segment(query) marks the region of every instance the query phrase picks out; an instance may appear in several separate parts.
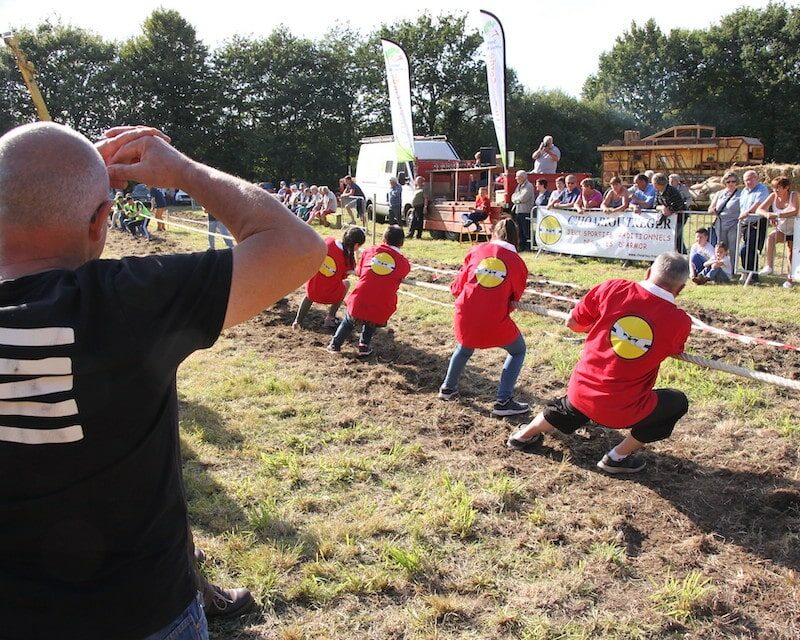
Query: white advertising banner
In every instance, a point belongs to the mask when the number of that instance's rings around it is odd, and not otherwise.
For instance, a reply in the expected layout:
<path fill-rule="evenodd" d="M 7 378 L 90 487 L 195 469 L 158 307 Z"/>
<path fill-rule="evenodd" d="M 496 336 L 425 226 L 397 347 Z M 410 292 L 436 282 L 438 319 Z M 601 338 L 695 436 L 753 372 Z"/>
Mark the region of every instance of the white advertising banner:
<path fill-rule="evenodd" d="M 487 72 L 488 92 L 492 116 L 495 128 L 498 146 L 504 167 L 507 167 L 506 138 L 506 95 L 505 72 L 505 45 L 503 29 L 499 20 L 490 12 L 480 10 L 480 28 L 484 41 L 484 55 Z"/>
<path fill-rule="evenodd" d="M 392 126 L 396 149 L 398 162 L 415 161 L 411 101 L 410 76 L 408 60 L 406 54 L 400 45 L 390 40 L 381 40 L 383 51 L 386 71 Z"/>
<path fill-rule="evenodd" d="M 794 223 L 793 232 L 795 240 L 793 242 L 793 246 L 791 254 L 791 267 L 792 279 L 796 282 L 800 281 L 800 236 L 797 235 L 800 233 L 800 217 L 796 217 Z"/>
<path fill-rule="evenodd" d="M 664 219 L 659 212 L 644 211 L 639 214 L 628 212 L 617 214 L 604 214 L 598 211 L 581 213 L 576 211 L 539 208 L 537 212 L 536 229 L 536 240 L 540 249 L 547 251 L 573 255 L 642 260 L 654 260 L 659 254 L 675 249 L 676 216 L 672 215 Z"/>

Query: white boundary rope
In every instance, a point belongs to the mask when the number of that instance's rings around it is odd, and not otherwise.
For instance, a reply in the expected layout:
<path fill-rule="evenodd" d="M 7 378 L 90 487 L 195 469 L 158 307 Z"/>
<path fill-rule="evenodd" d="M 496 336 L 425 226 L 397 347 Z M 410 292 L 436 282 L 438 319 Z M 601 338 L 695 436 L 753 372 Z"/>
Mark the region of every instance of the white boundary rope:
<path fill-rule="evenodd" d="M 672 357 L 694 365 L 727 373 L 794 390 L 800 392 L 800 382 L 771 374 L 760 372 L 729 364 L 721 361 L 709 359 L 685 353 L 682 353 Z M 517 302 L 513 305 L 519 310 L 562 320 L 566 320 L 569 314 L 565 312 L 552 310 L 542 306 L 523 302 Z M 404 284 L 440 291 L 450 292 L 449 287 L 430 283 L 421 282 L 410 279 L 404 279 Z M 450 307 L 454 305 L 444 303 L 401 291 L 404 294 L 429 303 Z"/>

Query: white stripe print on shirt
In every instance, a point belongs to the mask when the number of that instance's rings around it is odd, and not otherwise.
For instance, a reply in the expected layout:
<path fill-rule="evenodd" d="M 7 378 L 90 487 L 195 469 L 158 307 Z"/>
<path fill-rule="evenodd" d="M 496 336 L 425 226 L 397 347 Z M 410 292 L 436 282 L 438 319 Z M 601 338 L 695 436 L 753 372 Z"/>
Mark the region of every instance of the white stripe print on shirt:
<path fill-rule="evenodd" d="M 84 439 L 82 425 L 60 426 L 56 428 L 32 428 L 21 426 L 2 416 L 43 418 L 45 422 L 52 418 L 67 418 L 78 415 L 77 402 L 72 398 L 49 402 L 31 400 L 39 396 L 73 391 L 74 382 L 71 357 L 44 357 L 40 358 L 0 358 L 0 374 L 11 381 L 0 383 L 0 441 L 22 444 L 59 444 L 75 442 Z M 32 347 L 36 351 L 44 351 L 48 347 L 75 344 L 74 330 L 67 327 L 51 327 L 31 329 L 0 328 L 0 347 Z M 13 380 L 14 376 L 26 376 L 25 380 Z M 64 420 L 59 420 L 59 424 L 63 425 Z"/>

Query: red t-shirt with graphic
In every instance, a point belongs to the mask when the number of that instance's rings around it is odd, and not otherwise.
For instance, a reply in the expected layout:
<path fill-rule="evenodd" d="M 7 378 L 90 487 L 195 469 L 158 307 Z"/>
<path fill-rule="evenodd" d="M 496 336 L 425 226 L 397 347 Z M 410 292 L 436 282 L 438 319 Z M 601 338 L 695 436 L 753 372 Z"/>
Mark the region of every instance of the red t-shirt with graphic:
<path fill-rule="evenodd" d="M 519 330 L 510 316 L 512 309 L 511 303 L 520 299 L 526 285 L 528 271 L 524 262 L 510 243 L 495 240 L 475 246 L 468 252 L 458 275 L 451 286 L 451 291 L 456 298 L 455 304 L 454 331 L 457 341 L 465 347 L 474 348 L 488 348 L 508 345 L 516 339 Z"/>
<path fill-rule="evenodd" d="M 348 312 L 352 317 L 381 326 L 385 325 L 397 308 L 397 292 L 401 282 L 410 273 L 410 263 L 397 248 L 386 244 L 382 244 L 363 250 L 356 272 L 358 280 L 347 301 Z"/>
<path fill-rule="evenodd" d="M 659 296 L 671 294 L 647 282 L 643 284 L 616 278 L 591 289 L 572 311 L 572 317 L 577 324 L 590 327 L 582 353 L 569 381 L 568 397 L 571 404 L 598 424 L 614 428 L 629 427 L 647 416 L 655 409 L 657 398 L 653 390 L 661 362 L 668 357 L 681 353 L 691 329 L 690 317 L 671 301 Z"/>
<path fill-rule="evenodd" d="M 344 281 L 349 270 L 341 243 L 331 236 L 325 239 L 327 247 L 327 254 L 318 272 L 306 284 L 306 296 L 313 302 L 323 304 L 333 304 L 343 301 L 346 291 Z"/>

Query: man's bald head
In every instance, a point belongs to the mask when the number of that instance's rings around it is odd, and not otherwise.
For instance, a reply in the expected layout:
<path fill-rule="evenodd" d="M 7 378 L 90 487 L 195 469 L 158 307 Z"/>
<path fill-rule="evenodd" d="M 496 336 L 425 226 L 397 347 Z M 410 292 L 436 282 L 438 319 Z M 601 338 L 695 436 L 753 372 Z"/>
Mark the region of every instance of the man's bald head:
<path fill-rule="evenodd" d="M 99 206 L 108 199 L 109 179 L 104 161 L 88 139 L 67 127 L 49 122 L 40 122 L 15 128 L 0 138 L 0 226 L 9 224 L 34 227 L 67 227 L 90 219 Z"/>

